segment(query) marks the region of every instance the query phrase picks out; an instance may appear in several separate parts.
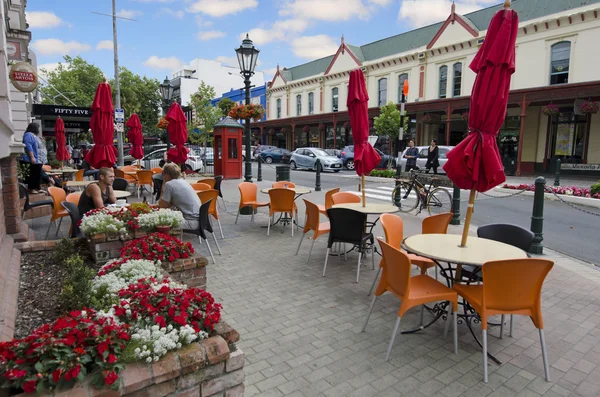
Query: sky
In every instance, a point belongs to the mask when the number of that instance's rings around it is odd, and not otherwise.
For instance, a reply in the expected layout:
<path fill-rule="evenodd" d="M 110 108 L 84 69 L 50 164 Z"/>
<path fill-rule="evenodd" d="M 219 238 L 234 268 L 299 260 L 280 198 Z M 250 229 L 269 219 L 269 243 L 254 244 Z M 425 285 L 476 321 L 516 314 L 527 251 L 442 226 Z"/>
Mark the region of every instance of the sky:
<path fill-rule="evenodd" d="M 339 46 L 343 34 L 346 43 L 359 46 L 447 19 L 451 8 L 452 0 L 116 0 L 117 15 L 134 20 L 118 20 L 119 64 L 141 75 L 161 79 L 196 58 L 215 59 L 237 67 L 234 49 L 238 47 L 247 33 L 260 51 L 257 69 L 265 72 L 265 78 L 271 80 L 278 64 L 282 67 L 291 67 L 316 59 L 334 54 Z M 107 77 L 114 75 L 113 62 L 112 18 L 92 13 L 112 14 L 112 0 L 29 0 L 27 4 L 27 18 L 32 34 L 31 47 L 38 55 L 38 68 L 52 69 L 66 55 L 80 55 L 87 61 L 101 68 Z M 503 0 L 456 0 L 456 11 L 463 14 L 499 3 Z"/>

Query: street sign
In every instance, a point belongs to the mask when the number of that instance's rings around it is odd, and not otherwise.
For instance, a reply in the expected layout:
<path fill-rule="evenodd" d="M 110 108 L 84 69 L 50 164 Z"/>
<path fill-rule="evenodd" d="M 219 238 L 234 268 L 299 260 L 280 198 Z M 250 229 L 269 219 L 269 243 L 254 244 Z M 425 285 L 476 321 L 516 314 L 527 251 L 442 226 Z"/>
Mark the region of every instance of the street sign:
<path fill-rule="evenodd" d="M 118 132 L 122 132 L 120 133 L 124 132 L 124 124 L 122 122 L 118 122 L 117 124 L 116 122 L 116 131 Z"/>
<path fill-rule="evenodd" d="M 124 109 L 115 109 L 115 122 L 118 123 L 124 123 L 125 113 L 124 114 Z"/>

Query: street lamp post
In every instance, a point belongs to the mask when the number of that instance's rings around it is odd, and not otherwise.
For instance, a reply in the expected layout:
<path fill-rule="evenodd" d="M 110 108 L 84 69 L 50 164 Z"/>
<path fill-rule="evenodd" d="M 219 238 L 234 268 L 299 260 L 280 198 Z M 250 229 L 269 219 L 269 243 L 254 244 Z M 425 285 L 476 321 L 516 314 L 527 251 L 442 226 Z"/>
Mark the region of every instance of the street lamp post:
<path fill-rule="evenodd" d="M 245 104 L 250 105 L 250 99 L 251 77 L 254 73 L 259 52 L 259 50 L 254 47 L 253 43 L 249 38 L 247 34 L 240 47 L 235 50 L 238 60 L 240 68 L 240 73 L 243 77 L 245 86 Z M 251 153 L 251 140 L 250 119 L 245 119 L 245 167 L 244 180 L 247 182 L 252 182 Z"/>
<path fill-rule="evenodd" d="M 170 84 L 170 80 L 166 77 L 162 84 L 160 84 L 161 95 L 163 100 L 163 107 L 162 105 L 163 113 L 163 117 L 165 117 L 171 103 L 172 97 L 173 97 L 174 87 Z M 170 148 L 170 141 L 169 136 L 167 131 L 166 138 L 167 150 L 171 149 Z"/>

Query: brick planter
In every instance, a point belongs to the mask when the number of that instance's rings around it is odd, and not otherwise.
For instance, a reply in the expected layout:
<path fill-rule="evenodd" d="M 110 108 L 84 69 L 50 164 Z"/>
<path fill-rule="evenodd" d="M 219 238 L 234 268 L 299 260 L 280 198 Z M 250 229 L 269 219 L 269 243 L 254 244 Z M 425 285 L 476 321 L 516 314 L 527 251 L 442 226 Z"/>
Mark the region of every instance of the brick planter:
<path fill-rule="evenodd" d="M 39 395 L 32 393 L 17 395 L 21 397 L 37 396 L 44 397 L 115 397 L 119 396 L 178 397 L 244 397 L 244 353 L 234 345 L 239 339 L 239 334 L 225 323 L 221 321 L 215 328 L 215 335 L 199 343 L 194 343 L 174 352 L 170 352 L 159 361 L 151 364 L 141 363 L 129 364 L 120 374 L 121 384 L 119 390 L 108 389 L 96 390 L 91 384 L 91 376 L 86 377 L 84 381 L 77 384 L 74 388 L 43 393 Z"/>
<path fill-rule="evenodd" d="M 170 276 L 174 280 L 180 283 L 185 284 L 189 287 L 196 287 L 206 289 L 206 271 L 207 259 L 199 255 L 195 254 L 190 257 L 185 259 L 179 259 L 173 262 L 162 262 L 162 267 Z"/>

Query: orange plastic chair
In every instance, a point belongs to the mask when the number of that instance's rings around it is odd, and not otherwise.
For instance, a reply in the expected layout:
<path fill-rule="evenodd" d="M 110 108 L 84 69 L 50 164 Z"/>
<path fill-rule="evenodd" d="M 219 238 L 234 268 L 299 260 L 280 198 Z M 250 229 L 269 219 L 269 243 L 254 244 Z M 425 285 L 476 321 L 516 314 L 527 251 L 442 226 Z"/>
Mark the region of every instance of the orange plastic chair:
<path fill-rule="evenodd" d="M 153 185 L 153 181 L 152 176 L 155 174 L 151 171 L 145 170 L 138 170 L 136 175 L 137 177 L 137 182 L 138 200 L 140 197 L 140 192 L 142 187 L 146 185 L 149 185 L 152 189 Z"/>
<path fill-rule="evenodd" d="M 212 178 L 207 178 L 200 180 L 196 183 L 201 183 L 209 185 L 210 189 L 214 189 L 215 187 L 215 183 L 216 183 L 214 179 Z"/>
<path fill-rule="evenodd" d="M 80 169 L 82 170 L 78 170 L 75 174 L 75 181 L 84 181 L 84 177 L 85 169 Z"/>
<path fill-rule="evenodd" d="M 272 184 L 272 188 L 285 188 L 285 186 L 286 184 L 288 188 L 294 188 L 297 186 L 293 183 L 288 181 L 280 181 Z"/>
<path fill-rule="evenodd" d="M 256 184 L 248 182 L 241 182 L 238 186 L 240 193 L 240 201 L 236 218 L 235 224 L 237 224 L 238 219 L 241 209 L 245 207 L 252 207 L 251 223 L 254 219 L 254 213 L 257 208 L 269 206 L 269 202 L 261 202 L 257 201 L 257 196 L 258 188 Z"/>
<path fill-rule="evenodd" d="M 72 204 L 78 205 L 82 192 L 73 192 L 75 193 L 71 193 L 66 196 L 66 201 L 69 202 L 74 203 Z"/>
<path fill-rule="evenodd" d="M 429 216 L 422 220 L 422 234 L 446 234 L 449 225 L 452 218 L 454 214 L 449 212 Z"/>
<path fill-rule="evenodd" d="M 42 169 L 46 171 L 50 171 L 52 169 L 50 165 L 44 165 L 43 164 Z"/>
<path fill-rule="evenodd" d="M 298 211 L 294 201 L 295 197 L 295 193 L 293 190 L 281 188 L 273 188 L 269 190 L 270 203 L 269 210 L 269 219 L 267 231 L 267 236 L 270 236 L 270 227 L 275 213 L 289 213 L 291 217 L 292 227 L 292 238 L 294 234 L 294 220 L 298 218 Z M 294 219 L 294 213 L 296 214 Z"/>
<path fill-rule="evenodd" d="M 529 258 L 487 262 L 482 267 L 483 284 L 479 285 L 454 283 L 453 289 L 471 305 L 481 318 L 484 374 L 484 382 L 488 383 L 487 342 L 487 320 L 488 316 L 511 314 L 511 331 L 512 329 L 512 315 L 516 314 L 529 316 L 532 320 L 539 333 L 546 380 L 550 382 L 550 377 L 547 353 L 543 328 L 543 322 L 541 306 L 541 293 L 543 282 L 554 264 L 551 260 Z"/>
<path fill-rule="evenodd" d="M 130 184 L 136 184 L 137 182 L 136 175 L 126 174 L 126 172 L 134 172 L 137 174 L 138 169 L 134 166 L 122 166 L 124 167 L 120 167 L 120 169 L 123 173 L 122 177 L 126 179 Z M 117 176 L 116 173 L 115 176 Z"/>
<path fill-rule="evenodd" d="M 208 210 L 208 214 L 213 216 L 217 220 L 221 234 L 223 240 L 224 236 L 222 228 L 219 217 L 217 206 L 218 190 L 210 189 L 211 190 L 198 191 L 197 194 L 199 198 L 201 203 L 205 203 L 212 200 Z"/>
<path fill-rule="evenodd" d="M 124 173 L 121 169 L 115 169 L 114 172 L 115 177 L 118 178 L 122 178 L 127 179 L 125 174 Z"/>
<path fill-rule="evenodd" d="M 314 232 L 312 236 L 312 242 L 306 262 L 307 264 L 311 255 L 314 244 L 317 238 L 321 235 L 329 233 L 330 229 L 330 222 L 320 222 L 320 214 L 319 209 L 317 205 L 305 199 L 304 200 L 306 209 L 305 222 L 304 230 L 295 255 L 298 255 L 302 242 L 306 233 L 312 230 Z"/>
<path fill-rule="evenodd" d="M 47 239 L 52 224 L 58 219 L 60 219 L 58 226 L 57 225 L 56 235 L 58 235 L 62 221 L 62 217 L 69 217 L 68 211 L 60 204 L 66 200 L 66 195 L 65 191 L 61 188 L 53 187 L 49 187 L 48 191 L 53 201 L 53 209 L 51 217 L 47 231 L 45 237 Z"/>
<path fill-rule="evenodd" d="M 192 188 L 196 191 L 198 192 L 203 191 L 212 190 L 212 189 L 208 184 L 202 183 L 193 183 L 195 184 L 191 184 Z"/>
<path fill-rule="evenodd" d="M 326 204 L 322 205 L 317 204 L 320 213 L 327 215 L 327 209 L 331 208 L 333 206 L 333 202 L 332 198 L 333 194 L 335 194 L 339 192 L 340 188 L 335 188 L 326 192 L 325 197 L 325 203 Z"/>
<path fill-rule="evenodd" d="M 349 192 L 340 192 L 332 194 L 332 199 L 333 205 L 337 204 L 354 203 L 359 203 L 361 202 L 361 198 L 357 195 L 353 193 Z"/>
<path fill-rule="evenodd" d="M 150 170 L 155 174 L 162 174 L 162 168 L 158 167 L 155 167 Z"/>
<path fill-rule="evenodd" d="M 374 295 L 362 330 L 364 332 L 376 301 L 379 296 L 388 291 L 400 299 L 401 303 L 386 355 L 386 361 L 388 361 L 401 320 L 405 313 L 410 309 L 417 306 L 439 301 L 449 301 L 448 310 L 448 317 L 445 330 L 445 335 L 447 334 L 451 313 L 453 313 L 454 354 L 458 354 L 458 339 L 457 324 L 458 296 L 456 292 L 437 281 L 427 275 L 410 276 L 411 263 L 408 256 L 385 242 L 379 240 L 383 258 L 382 262 L 383 268 L 382 276 Z"/>

